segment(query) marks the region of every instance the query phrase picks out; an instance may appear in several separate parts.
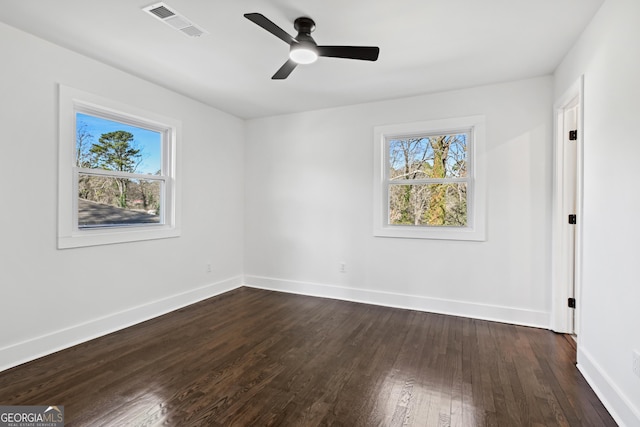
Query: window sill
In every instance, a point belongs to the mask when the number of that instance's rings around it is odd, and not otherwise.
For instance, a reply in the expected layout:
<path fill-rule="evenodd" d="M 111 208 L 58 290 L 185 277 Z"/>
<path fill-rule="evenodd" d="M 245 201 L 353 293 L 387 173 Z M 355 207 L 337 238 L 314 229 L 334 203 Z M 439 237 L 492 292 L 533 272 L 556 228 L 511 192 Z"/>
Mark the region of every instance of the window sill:
<path fill-rule="evenodd" d="M 145 229 L 138 228 L 134 229 L 120 228 L 105 230 L 85 230 L 79 231 L 70 235 L 58 237 L 58 249 L 63 249 L 83 247 L 113 244 L 159 239 L 178 237 L 180 236 L 180 230 L 176 228 L 162 227 L 153 227 L 143 228 Z"/>
<path fill-rule="evenodd" d="M 375 237 L 405 238 L 416 239 L 455 240 L 466 241 L 486 241 L 484 229 L 465 227 L 431 227 L 399 226 L 389 226 L 376 228 L 373 233 Z"/>

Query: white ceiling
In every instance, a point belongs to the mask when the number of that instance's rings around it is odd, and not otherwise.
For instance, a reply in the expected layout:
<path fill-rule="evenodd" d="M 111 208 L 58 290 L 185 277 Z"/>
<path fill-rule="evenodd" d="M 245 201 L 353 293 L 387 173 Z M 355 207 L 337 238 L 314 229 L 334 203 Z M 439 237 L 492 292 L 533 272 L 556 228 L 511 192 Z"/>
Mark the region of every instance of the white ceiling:
<path fill-rule="evenodd" d="M 153 4 L 154 0 L 108 0 L 100 1 L 74 0 L 0 1 L 0 21 L 193 98 L 242 118 L 251 118 L 382 100 L 551 74 L 604 0 L 234 0 L 165 0 L 168 5 L 210 33 L 199 38 L 190 38 L 142 11 L 143 7 Z M 270 78 L 288 57 L 288 45 L 242 16 L 250 12 L 260 12 L 295 37 L 292 21 L 299 16 L 309 16 L 316 22 L 315 41 L 321 45 L 372 45 L 381 47 L 378 62 L 320 58 L 314 65 L 298 66 L 287 80 L 275 81 Z"/>

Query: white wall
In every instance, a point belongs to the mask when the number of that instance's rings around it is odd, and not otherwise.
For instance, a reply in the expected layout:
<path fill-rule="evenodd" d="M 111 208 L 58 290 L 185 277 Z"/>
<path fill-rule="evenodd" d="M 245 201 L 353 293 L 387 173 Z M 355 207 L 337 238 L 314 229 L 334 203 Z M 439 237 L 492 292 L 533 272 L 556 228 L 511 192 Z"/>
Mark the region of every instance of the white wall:
<path fill-rule="evenodd" d="M 252 286 L 334 297 L 546 327 L 549 323 L 550 301 L 550 227 L 552 83 L 551 76 L 535 79 L 375 103 L 252 120 L 247 122 L 245 161 L 246 178 L 245 215 L 245 283 Z M 373 126 L 464 116 L 485 114 L 487 131 L 488 223 L 486 242 L 471 242 L 382 238 L 372 236 Z M 347 273 L 339 273 L 340 262 L 346 262 Z"/>
<path fill-rule="evenodd" d="M 555 73 L 555 97 L 559 97 L 580 75 L 584 73 L 584 174 L 582 291 L 580 304 L 581 318 L 578 358 L 578 366 L 621 425 L 640 426 L 640 378 L 632 374 L 632 350 L 640 351 L 640 289 L 638 269 L 640 229 L 635 217 L 640 210 L 640 194 L 635 187 L 638 182 L 638 159 L 640 155 L 638 132 L 640 123 L 640 32 L 640 2 L 636 0 L 607 0 Z"/>
<path fill-rule="evenodd" d="M 244 123 L 239 119 L 4 25 L 0 23 L 0 111 L 2 141 L 0 177 L 2 184 L 0 219 L 2 231 L 0 241 L 0 370 L 51 351 L 150 317 L 242 284 L 243 166 Z M 178 238 L 105 246 L 62 250 L 56 250 L 58 112 L 57 89 L 58 82 L 183 121 L 181 170 L 182 186 L 182 236 Z M 206 262 L 213 263 L 213 273 L 206 273 Z"/>

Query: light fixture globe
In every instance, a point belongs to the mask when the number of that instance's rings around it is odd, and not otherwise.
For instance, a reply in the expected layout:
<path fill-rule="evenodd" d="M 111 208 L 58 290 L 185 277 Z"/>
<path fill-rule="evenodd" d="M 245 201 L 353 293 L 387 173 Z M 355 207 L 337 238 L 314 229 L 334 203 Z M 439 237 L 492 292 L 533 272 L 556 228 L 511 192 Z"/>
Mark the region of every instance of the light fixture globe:
<path fill-rule="evenodd" d="M 299 64 L 310 64 L 316 61 L 318 58 L 317 50 L 315 45 L 311 43 L 296 43 L 291 45 L 290 51 L 289 55 L 290 59 Z"/>

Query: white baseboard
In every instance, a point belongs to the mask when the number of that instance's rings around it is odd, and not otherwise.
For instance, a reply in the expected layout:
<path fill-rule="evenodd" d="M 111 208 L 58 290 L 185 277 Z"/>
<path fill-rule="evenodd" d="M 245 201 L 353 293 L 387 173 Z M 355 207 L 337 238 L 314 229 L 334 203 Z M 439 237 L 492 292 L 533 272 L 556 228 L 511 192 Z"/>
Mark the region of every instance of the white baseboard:
<path fill-rule="evenodd" d="M 148 320 L 189 305 L 234 289 L 242 286 L 242 276 L 237 276 L 179 294 L 174 295 L 95 319 L 38 337 L 5 347 L 0 349 L 0 372 L 21 364 L 55 352 Z"/>
<path fill-rule="evenodd" d="M 633 401 L 626 396 L 616 385 L 615 383 L 606 373 L 595 360 L 588 351 L 583 348 L 579 347 L 577 356 L 578 362 L 577 367 L 603 404 L 620 427 L 633 426 L 640 426 L 640 407 L 634 405 Z"/>
<path fill-rule="evenodd" d="M 287 280 L 260 276 L 244 275 L 244 285 L 250 287 L 312 296 L 329 298 L 392 307 L 472 318 L 548 329 L 550 324 L 550 313 L 546 312 L 452 300 L 441 299 L 371 290 Z"/>

